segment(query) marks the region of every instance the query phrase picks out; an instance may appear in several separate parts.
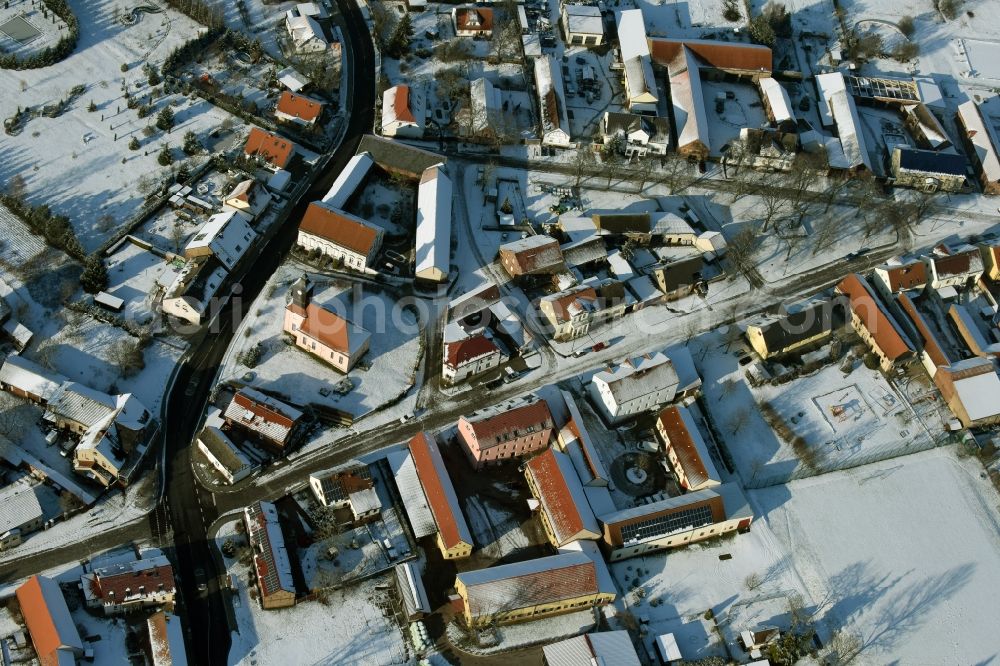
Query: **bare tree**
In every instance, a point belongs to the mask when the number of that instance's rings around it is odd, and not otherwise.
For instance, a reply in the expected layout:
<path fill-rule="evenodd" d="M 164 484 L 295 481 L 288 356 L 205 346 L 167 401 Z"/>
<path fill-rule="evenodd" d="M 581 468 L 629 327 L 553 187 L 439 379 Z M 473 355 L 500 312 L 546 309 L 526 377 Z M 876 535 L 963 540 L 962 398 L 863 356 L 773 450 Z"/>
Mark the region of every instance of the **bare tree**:
<path fill-rule="evenodd" d="M 521 28 L 518 16 L 517 5 L 513 0 L 504 0 L 501 6 L 494 12 L 494 16 L 500 16 L 499 24 L 495 22 L 491 40 L 491 48 L 493 56 L 500 62 L 516 61 L 520 59 L 521 39 Z"/>
<path fill-rule="evenodd" d="M 589 171 L 593 169 L 595 162 L 594 154 L 588 145 L 581 145 L 576 150 L 572 163 L 574 179 L 574 187 L 579 188 L 585 175 L 587 175 Z"/>
<path fill-rule="evenodd" d="M 813 243 L 812 254 L 816 255 L 831 248 L 838 238 L 841 224 L 840 220 L 833 216 L 827 215 L 823 215 L 816 219 L 813 225 L 812 239 Z"/>
<path fill-rule="evenodd" d="M 762 577 L 757 573 L 755 572 L 748 575 L 745 579 L 744 583 L 748 591 L 753 591 L 759 588 L 763 583 Z"/>
<path fill-rule="evenodd" d="M 728 429 L 732 435 L 736 435 L 749 423 L 750 413 L 746 408 L 740 408 L 731 414 L 727 422 Z"/>
<path fill-rule="evenodd" d="M 787 210 L 788 202 L 780 189 L 766 185 L 759 188 L 756 194 L 759 200 L 759 207 L 761 218 L 761 225 L 760 232 L 765 233 L 772 227 L 772 223 L 776 227 L 779 220 Z"/>
<path fill-rule="evenodd" d="M 758 233 L 754 228 L 747 226 L 728 241 L 727 248 L 727 255 L 728 259 L 735 269 L 753 283 L 757 275 L 756 256 L 758 249 Z"/>
<path fill-rule="evenodd" d="M 0 435 L 12 439 L 19 437 L 29 431 L 35 421 L 36 417 L 30 404 L 7 393 L 0 393 Z"/>

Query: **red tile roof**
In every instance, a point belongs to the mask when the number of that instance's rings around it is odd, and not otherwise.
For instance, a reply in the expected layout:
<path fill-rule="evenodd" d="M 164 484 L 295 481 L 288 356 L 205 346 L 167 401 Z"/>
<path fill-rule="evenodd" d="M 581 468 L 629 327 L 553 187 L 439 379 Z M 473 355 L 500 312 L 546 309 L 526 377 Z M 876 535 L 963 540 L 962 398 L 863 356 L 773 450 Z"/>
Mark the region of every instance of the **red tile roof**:
<path fill-rule="evenodd" d="M 691 486 L 699 486 L 711 478 L 710 474 L 694 441 L 694 437 L 688 428 L 677 406 L 671 405 L 662 410 L 658 417 L 658 422 L 678 460 L 678 463 Z"/>
<path fill-rule="evenodd" d="M 461 533 L 467 531 L 463 516 L 454 513 L 461 510 L 453 504 L 454 490 L 442 463 L 440 471 L 436 463 L 441 461 L 436 442 L 425 432 L 420 432 L 411 439 L 408 446 L 417 474 L 422 486 L 443 544 L 449 549 L 459 545 L 468 538 Z"/>
<path fill-rule="evenodd" d="M 351 251 L 367 257 L 370 253 L 378 237 L 376 229 L 351 215 L 330 209 L 314 201 L 308 207 L 299 227 L 301 231 L 323 238 Z"/>
<path fill-rule="evenodd" d="M 585 289 L 573 291 L 557 299 L 552 300 L 553 309 L 557 317 L 561 321 L 567 321 L 571 319 L 574 314 L 569 312 L 569 308 L 579 300 L 586 301 L 597 301 L 597 293 L 591 286 Z"/>
<path fill-rule="evenodd" d="M 60 647 L 82 647 L 78 634 L 71 620 L 67 606 L 58 585 L 54 580 L 35 575 L 30 578 L 16 590 L 16 596 L 38 658 L 42 666 L 56 666 L 59 662 L 58 651 Z M 61 608 L 53 607 L 57 604 L 61 604 Z"/>
<path fill-rule="evenodd" d="M 914 351 L 911 344 L 902 333 L 896 321 L 877 298 L 865 278 L 857 274 L 850 274 L 837 285 L 837 290 L 849 297 L 852 311 L 856 314 L 878 346 L 889 359 L 894 360 Z"/>
<path fill-rule="evenodd" d="M 96 596 L 110 602 L 121 603 L 129 597 L 140 595 L 139 588 L 143 587 L 146 594 L 161 591 L 175 591 L 175 585 L 172 567 L 168 565 L 154 566 L 136 571 L 131 570 L 105 576 L 96 575 L 93 582 L 92 589 Z"/>
<path fill-rule="evenodd" d="M 405 85 L 397 85 L 395 88 L 395 93 L 392 106 L 395 113 L 396 120 L 408 122 L 416 122 L 409 104 L 409 86 Z"/>
<path fill-rule="evenodd" d="M 663 65 L 673 60 L 685 46 L 705 64 L 711 67 L 727 70 L 758 71 L 772 71 L 772 50 L 765 46 L 697 39 L 687 40 L 658 38 L 649 40 L 651 56 L 654 62 Z"/>
<path fill-rule="evenodd" d="M 925 263 L 920 260 L 901 265 L 889 265 L 883 267 L 887 278 L 889 288 L 892 293 L 898 293 L 899 291 L 921 287 L 927 283 L 927 268 Z"/>
<path fill-rule="evenodd" d="M 547 404 L 543 399 L 516 407 L 491 416 L 475 420 L 462 417 L 470 423 L 472 431 L 476 438 L 479 449 L 483 450 L 499 444 L 505 440 L 554 427 L 553 419 Z"/>
<path fill-rule="evenodd" d="M 233 402 L 266 422 L 276 424 L 285 428 L 292 428 L 295 422 L 290 418 L 276 409 L 253 399 L 242 392 L 239 392 L 234 395 Z"/>
<path fill-rule="evenodd" d="M 244 150 L 245 155 L 253 157 L 258 155 L 274 166 L 283 169 L 288 165 L 295 150 L 296 144 L 288 140 L 255 127 L 253 127 L 249 135 Z"/>
<path fill-rule="evenodd" d="M 457 29 L 463 31 L 471 31 L 490 32 L 493 28 L 493 10 L 488 8 L 476 7 L 460 7 L 455 10 Z"/>
<path fill-rule="evenodd" d="M 565 544 L 587 528 L 596 531 L 586 525 L 581 510 L 589 510 L 589 506 L 577 507 L 578 498 L 574 496 L 563 470 L 560 466 L 555 451 L 550 448 L 526 462 L 526 468 L 534 482 L 538 495 L 557 541 L 561 544 Z M 569 468 L 570 473 L 577 473 Z"/>
<path fill-rule="evenodd" d="M 499 351 L 496 345 L 486 336 L 480 334 L 466 339 L 446 344 L 445 355 L 448 366 L 454 368 L 470 361 Z"/>
<path fill-rule="evenodd" d="M 284 91 L 280 97 L 276 106 L 276 110 L 284 114 L 298 118 L 308 122 L 313 122 L 321 115 L 323 108 L 323 104 L 304 96 L 298 95 L 289 91 Z"/>
<path fill-rule="evenodd" d="M 304 334 L 337 352 L 348 355 L 350 351 L 349 322 L 335 313 L 319 305 L 310 302 L 305 309 L 291 302 L 286 306 L 288 310 L 304 318 L 300 329 Z"/>

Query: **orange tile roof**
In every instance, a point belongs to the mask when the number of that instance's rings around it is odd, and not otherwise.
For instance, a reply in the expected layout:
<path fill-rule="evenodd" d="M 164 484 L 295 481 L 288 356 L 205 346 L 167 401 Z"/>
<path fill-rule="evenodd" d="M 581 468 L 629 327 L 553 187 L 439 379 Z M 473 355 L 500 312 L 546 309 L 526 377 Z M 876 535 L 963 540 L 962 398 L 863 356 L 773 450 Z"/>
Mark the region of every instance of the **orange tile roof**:
<path fill-rule="evenodd" d="M 488 338 L 483 335 L 477 335 L 472 337 L 446 344 L 446 357 L 448 365 L 454 368 L 473 359 L 490 354 L 498 350 L 497 346 Z"/>
<path fill-rule="evenodd" d="M 398 121 L 412 122 L 416 122 L 409 104 L 409 85 L 397 85 L 395 88 L 396 91 L 394 96 L 393 105 L 395 116 Z"/>
<path fill-rule="evenodd" d="M 550 448 L 526 462 L 526 468 L 534 481 L 539 497 L 556 538 L 560 544 L 566 543 L 576 535 L 588 528 L 585 524 L 581 509 L 588 510 L 589 506 L 579 507 L 560 466 L 554 450 Z M 591 515 L 591 522 L 595 521 Z"/>
<path fill-rule="evenodd" d="M 897 322 L 877 299 L 865 278 L 857 274 L 850 274 L 837 285 L 837 290 L 849 297 L 852 311 L 856 314 L 875 341 L 878 346 L 889 359 L 894 360 L 914 351 L 911 344 L 902 333 Z"/>
<path fill-rule="evenodd" d="M 902 290 L 910 289 L 920 287 L 927 283 L 927 268 L 924 262 L 918 260 L 910 263 L 899 265 L 888 265 L 883 267 L 888 281 L 888 287 L 892 293 L 897 293 Z"/>
<path fill-rule="evenodd" d="M 308 122 L 313 122 L 319 117 L 323 109 L 323 104 L 304 96 L 298 95 L 289 91 L 284 91 L 280 97 L 276 107 L 276 110 L 287 115 L 296 117 Z"/>
<path fill-rule="evenodd" d="M 310 302 L 305 309 L 293 303 L 286 305 L 287 309 L 304 318 L 300 329 L 303 333 L 335 351 L 346 355 L 350 354 L 350 325 L 348 321 L 330 310 L 314 303 Z"/>
<path fill-rule="evenodd" d="M 456 9 L 456 22 L 458 30 L 467 31 L 473 31 L 490 32 L 493 28 L 493 10 L 489 8 L 477 7 L 461 7 Z M 478 21 L 474 21 L 477 17 Z"/>
<path fill-rule="evenodd" d="M 553 310 L 560 321 L 567 321 L 571 319 L 573 315 L 569 311 L 569 307 L 579 300 L 590 301 L 597 301 L 597 292 L 591 287 L 572 292 L 552 301 Z"/>
<path fill-rule="evenodd" d="M 38 658 L 42 666 L 56 666 L 59 662 L 58 650 L 62 647 L 72 647 L 83 648 L 76 630 L 69 615 L 69 611 L 58 585 L 54 580 L 36 575 L 30 578 L 16 590 L 16 596 Z M 61 608 L 56 608 L 56 604 L 61 604 Z"/>
<path fill-rule="evenodd" d="M 899 293 L 898 300 L 900 305 L 906 314 L 911 320 L 923 340 L 924 349 L 936 367 L 949 366 L 951 362 L 932 331 L 910 297 L 905 293 Z"/>
<path fill-rule="evenodd" d="M 721 69 L 770 72 L 772 68 L 772 52 L 770 48 L 758 45 L 694 39 L 688 40 L 655 38 L 649 40 L 651 57 L 654 62 L 663 65 L 673 60 L 685 46 L 708 66 Z"/>
<path fill-rule="evenodd" d="M 509 409 L 500 413 L 477 420 L 467 419 L 476 438 L 480 451 L 500 443 L 504 436 L 514 433 L 525 434 L 555 427 L 553 419 L 547 404 L 543 399 L 535 402 Z"/>
<path fill-rule="evenodd" d="M 686 425 L 677 406 L 671 405 L 662 410 L 658 417 L 658 422 L 669 441 L 669 445 L 676 455 L 679 465 L 692 486 L 698 486 L 710 479 L 710 475 L 691 434 Z"/>
<path fill-rule="evenodd" d="M 233 398 L 233 402 L 242 408 L 260 418 L 266 422 L 276 424 L 284 428 L 291 429 L 296 422 L 284 414 L 263 403 L 257 401 L 242 392 L 237 392 Z"/>
<path fill-rule="evenodd" d="M 408 446 L 417 474 L 422 486 L 443 544 L 449 549 L 459 545 L 464 541 L 472 545 L 463 516 L 455 514 L 461 510 L 454 503 L 454 490 L 444 468 L 439 469 L 435 459 L 440 462 L 440 454 L 437 450 L 437 443 L 425 432 L 420 432 L 411 439 Z"/>
<path fill-rule="evenodd" d="M 301 231 L 320 237 L 366 257 L 370 254 L 378 236 L 376 229 L 357 218 L 348 214 L 328 208 L 317 202 L 312 202 L 308 207 L 299 227 Z"/>
<path fill-rule="evenodd" d="M 293 142 L 256 127 L 252 128 L 245 145 L 244 152 L 247 156 L 259 156 L 278 168 L 285 168 L 290 161 L 296 146 Z"/>

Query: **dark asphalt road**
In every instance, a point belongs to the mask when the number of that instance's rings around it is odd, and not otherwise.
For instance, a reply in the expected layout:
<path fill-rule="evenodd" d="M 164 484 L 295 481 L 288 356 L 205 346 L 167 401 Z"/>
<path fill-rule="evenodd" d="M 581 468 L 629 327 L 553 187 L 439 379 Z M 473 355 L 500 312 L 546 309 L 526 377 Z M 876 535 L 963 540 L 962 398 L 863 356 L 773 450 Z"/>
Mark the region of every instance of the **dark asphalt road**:
<path fill-rule="evenodd" d="M 193 664 L 223 664 L 227 662 L 230 645 L 230 629 L 226 619 L 229 608 L 219 581 L 224 573 L 215 565 L 206 530 L 218 516 L 213 496 L 197 482 L 191 467 L 191 442 L 208 397 L 213 379 L 232 337 L 235 321 L 245 313 L 231 301 L 219 316 L 220 327 L 217 332 L 206 334 L 192 344 L 192 350 L 178 372 L 168 403 L 165 431 L 165 494 L 158 516 L 168 515 L 182 600 L 178 606 L 188 625 L 188 659 Z M 375 100 L 374 52 L 367 27 L 357 6 L 348 0 L 337 0 L 345 23 L 346 61 L 349 71 L 348 126 L 343 141 L 324 171 L 298 200 L 281 228 L 260 251 L 259 256 L 245 272 L 241 281 L 241 303 L 250 303 L 287 255 L 295 240 L 298 224 L 309 202 L 324 195 L 355 151 L 362 136 L 373 128 Z M 208 585 L 207 593 L 196 590 L 201 581 Z"/>

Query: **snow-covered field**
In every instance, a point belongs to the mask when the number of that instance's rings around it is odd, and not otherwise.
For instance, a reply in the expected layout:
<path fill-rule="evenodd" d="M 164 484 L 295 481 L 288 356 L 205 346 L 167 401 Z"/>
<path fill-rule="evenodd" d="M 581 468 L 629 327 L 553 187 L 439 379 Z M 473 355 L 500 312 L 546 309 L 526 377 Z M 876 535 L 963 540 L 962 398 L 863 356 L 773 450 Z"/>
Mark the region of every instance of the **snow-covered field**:
<path fill-rule="evenodd" d="M 987 663 L 996 657 L 995 622 L 995 590 L 1000 588 L 1000 519 L 996 492 L 982 476 L 981 466 L 973 459 L 958 459 L 953 448 L 930 451 L 851 470 L 793 482 L 785 486 L 749 492 L 751 501 L 774 535 L 773 546 L 784 551 L 805 587 L 820 619 L 834 627 L 842 625 L 863 642 L 863 663 L 962 664 Z"/>
<path fill-rule="evenodd" d="M 197 35 L 201 27 L 188 18 L 167 8 L 160 14 L 142 14 L 135 26 L 123 26 L 117 19 L 122 5 L 111 0 L 68 0 L 80 23 L 81 35 L 76 51 L 65 60 L 47 68 L 21 71 L 0 70 L 0 118 L 13 117 L 15 109 L 56 103 L 76 85 L 86 85 L 86 91 L 58 118 L 30 118 L 18 136 L 0 135 L 0 149 L 6 157 L 0 164 L 0 182 L 19 174 L 25 178 L 29 202 L 50 205 L 56 212 L 68 215 L 81 242 L 88 251 L 97 247 L 120 224 L 141 207 L 143 197 L 135 186 L 143 176 L 159 177 L 167 170 L 156 163 L 157 153 L 165 143 L 173 147 L 176 160 L 183 156 L 179 149 L 184 133 L 190 130 L 204 138 L 230 115 L 200 100 L 174 95 L 158 100 L 150 117 L 139 119 L 136 110 L 127 109 L 122 86 L 127 85 L 131 94 L 144 97 L 150 89 L 140 66 L 146 63 L 158 66 L 171 51 Z M 142 129 L 154 122 L 156 113 L 167 104 L 173 105 L 177 120 L 171 134 L 158 132 L 147 138 Z M 139 151 L 126 147 L 131 137 L 139 139 Z M 92 101 L 97 109 L 92 112 L 86 109 Z M 123 63 L 130 68 L 124 74 L 120 69 Z"/>
<path fill-rule="evenodd" d="M 106 264 L 109 278 L 108 286 L 105 291 L 124 300 L 125 304 L 121 315 L 141 325 L 151 322 L 157 311 L 155 300 L 158 287 L 167 288 L 174 280 L 179 271 L 176 264 L 165 261 L 162 257 L 133 243 L 126 242 L 114 253 L 108 257 Z"/>
<path fill-rule="evenodd" d="M 282 325 L 289 285 L 304 272 L 292 264 L 285 264 L 276 272 L 253 305 L 242 326 L 242 331 L 231 349 L 220 375 L 222 381 L 232 380 L 283 394 L 296 404 L 315 403 L 349 412 L 357 418 L 391 402 L 408 391 L 413 384 L 421 353 L 420 330 L 421 324 L 411 310 L 401 309 L 392 294 L 374 291 L 366 285 L 359 300 L 347 281 L 310 275 L 314 288 L 313 302 L 329 306 L 372 334 L 370 349 L 360 363 L 370 363 L 368 371 L 355 366 L 346 377 L 354 387 L 343 396 L 332 390 L 345 376 L 307 353 L 284 343 Z M 257 366 L 250 370 L 237 361 L 238 350 L 247 348 L 260 342 L 266 350 Z M 248 371 L 252 373 L 252 379 L 245 381 Z"/>

